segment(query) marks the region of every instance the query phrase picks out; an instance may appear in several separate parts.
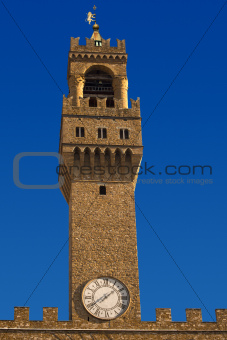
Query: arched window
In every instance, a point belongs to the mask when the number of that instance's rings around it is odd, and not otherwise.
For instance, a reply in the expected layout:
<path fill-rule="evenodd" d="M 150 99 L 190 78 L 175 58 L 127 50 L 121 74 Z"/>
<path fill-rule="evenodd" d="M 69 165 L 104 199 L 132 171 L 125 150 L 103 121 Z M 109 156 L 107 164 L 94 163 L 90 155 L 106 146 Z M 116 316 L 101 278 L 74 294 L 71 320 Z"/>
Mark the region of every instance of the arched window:
<path fill-rule="evenodd" d="M 113 80 L 112 76 L 108 73 L 102 70 L 100 70 L 97 66 L 90 71 L 85 74 L 85 83 L 83 91 L 83 97 L 85 98 L 90 97 L 89 106 L 92 107 L 97 107 L 97 100 L 95 104 L 94 98 L 98 97 L 99 98 L 107 98 L 107 104 L 106 102 L 107 107 L 114 107 L 114 102 L 113 100 L 114 96 L 114 92 L 112 84 Z"/>
<path fill-rule="evenodd" d="M 116 173 L 115 177 L 116 179 L 120 179 L 121 177 L 121 152 L 117 149 L 115 153 L 115 167 Z"/>
<path fill-rule="evenodd" d="M 131 166 L 131 151 L 128 149 L 125 154 L 125 164 L 127 164 L 127 166 Z"/>
<path fill-rule="evenodd" d="M 94 166 L 98 167 L 99 165 L 100 167 L 100 153 L 99 149 L 96 149 L 95 151 L 94 162 Z"/>
<path fill-rule="evenodd" d="M 94 157 L 94 176 L 96 179 L 100 178 L 102 173 L 101 168 L 100 169 L 101 164 L 100 149 L 96 148 L 95 150 Z"/>
<path fill-rule="evenodd" d="M 110 170 L 111 162 L 111 153 L 109 149 L 106 149 L 104 155 L 105 171 L 105 176 L 107 179 L 111 177 L 111 170 L 110 172 L 111 168 Z"/>
<path fill-rule="evenodd" d="M 132 157 L 131 150 L 127 149 L 126 153 L 125 154 L 125 177 L 126 179 L 130 179 L 132 174 Z"/>
<path fill-rule="evenodd" d="M 111 162 L 110 150 L 108 149 L 106 149 L 105 152 L 105 166 L 110 166 Z"/>
<path fill-rule="evenodd" d="M 80 152 L 79 148 L 76 148 L 74 154 L 74 162 L 73 171 L 74 177 L 77 177 L 77 179 L 80 175 Z"/>
<path fill-rule="evenodd" d="M 121 154 L 119 150 L 117 150 L 115 154 L 115 166 L 118 167 L 121 165 Z"/>
<path fill-rule="evenodd" d="M 85 167 L 89 167 L 90 165 L 90 150 L 87 148 L 86 147 L 84 154 L 84 165 Z"/>

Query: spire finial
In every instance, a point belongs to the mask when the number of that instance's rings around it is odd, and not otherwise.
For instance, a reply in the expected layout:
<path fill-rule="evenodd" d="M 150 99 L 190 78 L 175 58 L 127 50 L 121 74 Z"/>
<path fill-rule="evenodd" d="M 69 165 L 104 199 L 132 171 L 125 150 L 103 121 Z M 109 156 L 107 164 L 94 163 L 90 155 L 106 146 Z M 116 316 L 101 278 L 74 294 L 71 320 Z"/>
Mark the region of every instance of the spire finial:
<path fill-rule="evenodd" d="M 96 11 L 97 8 L 94 4 L 93 10 Z M 96 12 L 94 13 L 95 19 L 95 24 L 96 22 Z"/>
<path fill-rule="evenodd" d="M 94 30 L 93 34 L 91 38 L 92 39 L 95 41 L 95 46 L 102 46 L 102 40 L 101 36 L 99 32 L 99 26 L 96 22 L 96 10 L 97 8 L 94 4 L 93 11 L 94 9 L 94 13 L 90 12 L 87 13 L 87 19 L 84 21 L 89 22 L 90 25 L 92 21 L 96 23 L 93 26 L 93 30 Z"/>

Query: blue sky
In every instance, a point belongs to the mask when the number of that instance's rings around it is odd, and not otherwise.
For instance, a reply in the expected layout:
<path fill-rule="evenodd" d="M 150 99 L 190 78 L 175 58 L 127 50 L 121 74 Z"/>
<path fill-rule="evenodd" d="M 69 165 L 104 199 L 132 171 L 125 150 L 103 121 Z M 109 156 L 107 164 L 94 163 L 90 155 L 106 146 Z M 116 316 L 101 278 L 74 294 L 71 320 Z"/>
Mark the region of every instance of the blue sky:
<path fill-rule="evenodd" d="M 226 98 L 227 84 L 226 5 L 177 79 L 143 129 L 144 155 L 142 165 L 146 162 L 157 170 L 157 175 L 141 175 L 136 189 L 138 246 L 142 320 L 155 320 L 155 308 L 171 308 L 173 321 L 185 321 L 185 308 L 202 308 L 203 320 L 210 321 L 215 318 L 215 308 L 227 308 L 226 293 L 227 270 L 226 251 L 227 192 L 226 175 L 227 171 L 226 150 L 227 103 Z M 20 152 L 58 152 L 62 97 L 62 93 L 34 53 L 0 1 L 1 59 L 0 103 L 1 117 L 0 131 L 1 159 L 0 175 L 2 179 L 0 195 L 1 221 L 0 255 L 1 261 L 0 300 L 0 319 L 12 319 L 14 306 L 23 306 L 68 237 L 68 207 L 59 190 L 23 190 L 16 187 L 13 181 L 13 159 Z M 111 38 L 111 44 L 116 47 L 116 38 L 125 39 L 128 57 L 129 98 L 141 97 L 141 115 L 144 123 L 218 12 L 225 1 L 193 0 L 189 2 L 177 0 L 121 1 L 107 2 L 96 0 L 97 18 L 103 39 Z M 63 92 L 68 95 L 66 75 L 70 37 L 81 36 L 81 44 L 92 35 L 92 28 L 85 22 L 86 14 L 95 4 L 89 1 L 27 1 L 3 0 L 5 4 Z M 59 320 L 68 319 L 68 250 L 66 246 L 29 301 L 31 319 L 42 319 L 42 306 L 59 306 Z M 27 184 L 53 184 L 58 180 L 54 171 L 57 161 L 51 158 L 28 158 L 21 161 L 20 180 Z M 162 173 L 167 165 L 181 166 L 210 165 L 214 173 L 169 176 Z M 210 316 L 180 272 L 179 266 L 209 312 Z M 179 179 L 180 184 L 171 184 L 165 181 L 169 179 Z M 161 179 L 162 183 L 146 183 L 148 179 Z M 188 184 L 187 179 L 196 179 L 198 184 Z M 175 264 L 165 249 L 163 243 L 175 260 Z M 209 183 L 202 185 L 202 179 L 207 179 Z"/>

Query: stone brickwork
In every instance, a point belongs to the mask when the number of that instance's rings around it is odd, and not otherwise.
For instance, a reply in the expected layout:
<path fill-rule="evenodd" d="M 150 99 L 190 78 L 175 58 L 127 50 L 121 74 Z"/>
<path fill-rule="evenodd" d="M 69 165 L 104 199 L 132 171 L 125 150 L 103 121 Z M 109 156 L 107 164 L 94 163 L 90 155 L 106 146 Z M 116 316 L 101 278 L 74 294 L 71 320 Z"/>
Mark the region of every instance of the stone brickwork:
<path fill-rule="evenodd" d="M 140 314 L 140 302 L 134 193 L 137 177 L 137 171 L 133 174 L 98 174 L 93 170 L 96 163 L 106 169 L 118 170 L 119 165 L 138 168 L 141 162 L 143 149 L 141 131 L 140 100 L 131 100 L 131 109 L 128 108 L 128 83 L 126 71 L 127 55 L 125 49 L 125 41 L 117 40 L 117 47 L 110 47 L 110 39 L 106 40 L 102 39 L 102 46 L 95 46 L 94 40 L 86 38 L 86 46 L 79 46 L 79 38 L 71 38 L 68 66 L 69 97 L 63 97 L 63 103 L 59 151 L 63 159 L 62 166 L 65 173 L 60 173 L 59 180 L 62 185 L 61 190 L 69 206 L 69 321 L 58 321 L 58 308 L 43 308 L 43 321 L 29 321 L 29 308 L 15 308 L 14 320 L 0 321 L 0 340 L 5 339 L 53 339 L 126 340 L 130 339 L 175 340 L 227 340 L 227 310 L 216 310 L 216 322 L 202 322 L 201 309 L 186 309 L 186 322 L 172 322 L 171 309 L 156 309 L 156 322 L 142 322 Z M 121 281 L 126 285 L 130 294 L 130 304 L 125 313 L 113 320 L 102 320 L 94 317 L 83 307 L 81 295 L 86 283 L 93 279 L 104 276 L 112 277 Z M 89 70 L 99 70 L 111 77 L 114 95 L 112 107 L 108 107 L 105 96 L 97 97 L 97 107 L 91 107 L 90 97 L 84 94 L 86 75 Z M 106 128 L 108 138 L 98 138 L 98 128 Z M 92 169 L 89 174 L 84 174 L 76 168 L 89 165 Z M 120 129 L 128 130 L 130 138 L 121 138 Z M 84 135 L 76 136 L 76 128 L 84 128 Z M 100 186 L 105 188 L 105 194 L 101 195 Z"/>
<path fill-rule="evenodd" d="M 70 262 L 72 265 L 71 285 L 72 319 L 82 323 L 89 318 L 91 323 L 103 323 L 103 321 L 93 317 L 83 308 L 81 300 L 82 291 L 84 284 L 93 278 L 104 276 L 108 276 L 116 278 L 125 283 L 130 292 L 131 298 L 131 302 L 128 311 L 123 316 L 111 322 L 114 324 L 125 324 L 125 322 L 132 323 L 140 320 L 139 284 L 138 271 L 136 230 L 135 217 L 134 188 L 133 183 L 105 183 L 106 189 L 106 195 L 102 197 L 99 193 L 99 183 L 79 182 L 74 182 L 72 185 L 70 203 L 70 235 L 71 247 Z"/>
<path fill-rule="evenodd" d="M 142 121 L 128 118 L 114 119 L 106 119 L 106 117 L 95 119 L 91 116 L 88 117 L 69 116 L 63 117 L 62 126 L 63 130 L 62 139 L 62 144 L 86 145 L 88 146 L 92 145 L 96 145 L 100 146 L 104 145 L 127 146 L 141 146 L 142 143 L 140 130 L 141 128 L 141 122 Z M 106 128 L 108 139 L 98 139 L 98 128 Z M 130 140 L 120 139 L 120 129 L 128 129 L 130 137 Z M 76 137 L 76 127 L 84 127 L 85 131 L 85 134 L 84 138 Z"/>

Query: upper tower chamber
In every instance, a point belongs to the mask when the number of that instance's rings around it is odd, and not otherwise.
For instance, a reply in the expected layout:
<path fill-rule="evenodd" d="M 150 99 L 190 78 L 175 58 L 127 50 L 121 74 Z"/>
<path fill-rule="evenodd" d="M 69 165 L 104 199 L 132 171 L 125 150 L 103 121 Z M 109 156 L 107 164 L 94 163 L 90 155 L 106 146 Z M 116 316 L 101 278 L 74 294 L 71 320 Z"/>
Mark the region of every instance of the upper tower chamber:
<path fill-rule="evenodd" d="M 73 97 L 73 105 L 78 107 L 82 106 L 84 102 L 83 99 L 89 98 L 88 102 L 90 107 L 95 106 L 97 107 L 97 100 L 99 99 L 103 101 L 103 106 L 110 107 L 128 108 L 128 83 L 126 71 L 127 57 L 125 49 L 125 41 L 117 40 L 117 47 L 110 47 L 110 39 L 104 41 L 99 32 L 99 27 L 96 23 L 93 27 L 94 32 L 91 39 L 86 38 L 86 46 L 79 45 L 79 38 L 71 38 L 68 68 L 69 97 Z"/>
<path fill-rule="evenodd" d="M 93 33 L 91 39 L 86 38 L 86 45 L 79 45 L 79 38 L 71 38 L 69 55 L 67 76 L 69 89 L 68 97 L 64 96 L 63 101 L 62 119 L 60 141 L 60 151 L 64 161 L 64 183 L 61 189 L 68 203 L 70 198 L 71 181 L 131 181 L 136 183 L 137 171 L 141 161 L 142 153 L 141 119 L 140 114 L 140 100 L 131 100 L 131 108 L 128 108 L 128 82 L 126 69 L 127 63 L 127 56 L 125 46 L 125 40 L 117 40 L 117 47 L 110 47 L 110 39 L 104 41 L 99 32 L 99 26 L 95 23 L 93 27 Z"/>

